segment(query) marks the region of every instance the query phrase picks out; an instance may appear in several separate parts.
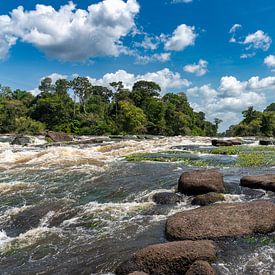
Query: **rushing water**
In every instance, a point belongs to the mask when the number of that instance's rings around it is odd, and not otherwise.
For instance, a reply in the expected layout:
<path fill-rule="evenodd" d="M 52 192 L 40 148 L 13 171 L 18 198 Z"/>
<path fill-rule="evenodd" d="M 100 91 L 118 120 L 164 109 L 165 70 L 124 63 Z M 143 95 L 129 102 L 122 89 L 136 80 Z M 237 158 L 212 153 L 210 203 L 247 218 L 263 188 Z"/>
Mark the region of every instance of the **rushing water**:
<path fill-rule="evenodd" d="M 210 144 L 210 138 L 187 138 L 183 137 L 165 138 L 156 138 L 148 140 L 108 140 L 100 144 L 78 144 L 63 146 L 37 146 L 42 140 L 36 140 L 36 144 L 28 147 L 14 146 L 9 145 L 10 137 L 1 136 L 0 142 L 0 274 L 103 274 L 112 273 L 118 264 L 129 257 L 132 252 L 149 244 L 165 242 L 164 229 L 166 218 L 176 212 L 193 208 L 190 203 L 191 198 L 186 197 L 182 203 L 175 206 L 162 206 L 152 203 L 152 195 L 159 191 L 175 190 L 179 175 L 184 171 L 197 168 L 184 165 L 180 162 L 128 162 L 122 157 L 135 153 L 157 153 L 183 147 L 196 148 L 200 147 L 207 148 Z M 221 242 L 218 260 L 215 266 L 221 274 L 274 274 L 275 266 L 275 253 L 274 236 L 260 236 L 252 240 L 248 239 Z M 226 195 L 226 202 L 251 200 L 259 198 L 274 200 L 274 195 L 268 192 L 248 190 L 239 188 L 239 178 L 244 175 L 275 172 L 275 168 L 260 168 L 254 169 L 226 168 L 228 157 L 219 155 L 219 160 L 226 166 L 220 170 L 225 174 L 225 181 L 230 194 Z M 210 158 L 205 154 L 192 155 L 197 158 Z"/>

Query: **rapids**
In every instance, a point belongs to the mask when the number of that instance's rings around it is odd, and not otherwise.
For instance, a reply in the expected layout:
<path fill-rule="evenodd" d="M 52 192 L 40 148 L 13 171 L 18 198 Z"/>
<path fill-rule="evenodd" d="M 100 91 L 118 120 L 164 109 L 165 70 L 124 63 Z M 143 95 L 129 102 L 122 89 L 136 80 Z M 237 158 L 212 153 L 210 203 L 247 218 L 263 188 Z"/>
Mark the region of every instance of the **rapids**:
<path fill-rule="evenodd" d="M 196 148 L 206 148 L 210 146 L 211 139 L 206 137 L 157 137 L 145 140 L 129 139 L 107 139 L 102 143 L 75 144 L 51 146 L 46 146 L 43 139 L 36 138 L 33 144 L 27 147 L 9 145 L 10 136 L 0 136 L 0 274 L 111 274 L 119 263 L 128 258 L 131 253 L 149 244 L 165 242 L 164 225 L 167 217 L 179 211 L 192 209 L 191 198 L 186 197 L 183 202 L 175 206 L 156 205 L 151 198 L 157 192 L 175 190 L 178 178 L 182 172 L 197 168 L 178 162 L 129 162 L 123 157 L 138 153 L 163 153 L 183 147 Z M 221 248 L 218 260 L 214 265 L 221 274 L 274 274 L 275 266 L 275 236 L 271 235 L 224 242 L 219 243 Z M 245 190 L 239 187 L 240 176 L 275 172 L 275 167 L 247 168 L 226 167 L 226 156 L 220 156 L 223 166 L 219 169 L 224 173 L 226 185 L 230 193 L 226 195 L 226 202 L 238 202 L 256 199 L 274 200 L 275 196 L 270 192 Z M 217 158 L 217 156 L 196 153 L 196 158 Z M 255 140 L 248 140 L 252 147 L 256 144 Z M 82 136 L 82 140 L 90 138 Z"/>

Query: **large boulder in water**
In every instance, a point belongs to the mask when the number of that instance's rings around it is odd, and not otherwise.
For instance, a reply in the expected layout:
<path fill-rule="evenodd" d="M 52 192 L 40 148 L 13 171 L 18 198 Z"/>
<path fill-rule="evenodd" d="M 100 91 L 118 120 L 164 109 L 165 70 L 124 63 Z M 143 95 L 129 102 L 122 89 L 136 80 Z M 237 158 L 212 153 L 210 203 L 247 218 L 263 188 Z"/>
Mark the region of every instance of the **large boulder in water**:
<path fill-rule="evenodd" d="M 259 140 L 259 145 L 268 146 L 273 144 L 272 140 Z"/>
<path fill-rule="evenodd" d="M 194 198 L 191 202 L 192 205 L 198 205 L 203 206 L 212 204 L 219 201 L 224 201 L 225 199 L 224 194 L 211 192 L 210 193 L 199 195 Z"/>
<path fill-rule="evenodd" d="M 217 274 L 215 270 L 213 268 L 208 262 L 204 261 L 197 261 L 193 264 L 192 264 L 188 271 L 187 271 L 185 275 L 215 275 Z"/>
<path fill-rule="evenodd" d="M 130 259 L 123 263 L 116 269 L 115 273 L 121 275 L 125 275 L 137 270 L 139 270 L 151 274 L 184 274 L 195 261 L 200 260 L 211 261 L 215 260 L 216 254 L 216 249 L 214 243 L 211 241 L 205 240 L 203 241 L 183 241 L 152 245 L 142 249 L 136 252 Z"/>
<path fill-rule="evenodd" d="M 275 204 L 268 201 L 252 201 L 254 202 L 225 204 L 217 204 L 212 206 L 208 206 L 178 213 L 168 218 L 166 225 L 166 235 L 169 240 L 189 240 L 210 239 L 214 240 L 219 239 L 238 237 L 259 233 L 263 234 L 275 231 Z"/>
<path fill-rule="evenodd" d="M 178 194 L 170 192 L 160 192 L 162 193 L 158 193 L 154 194 L 152 198 L 155 203 L 163 205 L 168 204 L 176 204 L 181 202 L 182 197 Z"/>
<path fill-rule="evenodd" d="M 73 140 L 73 138 L 67 134 L 63 132 L 54 132 L 50 131 L 46 134 L 46 138 L 52 141 L 53 142 L 69 142 Z"/>
<path fill-rule="evenodd" d="M 219 147 L 220 146 L 229 146 L 242 145 L 242 141 L 235 139 L 228 140 L 218 139 L 213 139 L 211 142 L 213 146 Z"/>
<path fill-rule="evenodd" d="M 30 137 L 19 135 L 20 136 L 16 136 L 11 142 L 12 145 L 20 145 L 25 146 L 31 143 L 32 141 Z"/>
<path fill-rule="evenodd" d="M 181 175 L 179 180 L 178 183 L 178 191 L 186 195 L 195 195 L 209 193 L 209 192 L 224 193 L 225 191 L 223 178 L 223 174 L 215 170 L 195 170 L 193 171 L 185 172 Z"/>
<path fill-rule="evenodd" d="M 254 189 L 262 189 L 275 192 L 275 174 L 265 174 L 267 175 L 248 176 L 242 177 L 240 181 L 240 185 L 243 187 L 246 187 Z"/>

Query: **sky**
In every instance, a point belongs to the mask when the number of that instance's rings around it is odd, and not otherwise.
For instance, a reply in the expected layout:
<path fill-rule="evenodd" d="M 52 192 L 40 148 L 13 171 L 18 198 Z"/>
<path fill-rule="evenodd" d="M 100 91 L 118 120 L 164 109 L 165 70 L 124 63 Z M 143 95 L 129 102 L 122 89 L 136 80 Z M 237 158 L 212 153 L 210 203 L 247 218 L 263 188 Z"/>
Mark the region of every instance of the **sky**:
<path fill-rule="evenodd" d="M 213 121 L 216 117 L 224 120 L 219 130 L 223 131 L 231 125 L 239 122 L 242 118 L 241 112 L 250 106 L 260 111 L 275 100 L 275 0 L 269 0 L 97 0 L 76 0 L 72 1 L 58 0 L 15 0 L 11 1 L 0 1 L 0 84 L 14 88 L 26 89 L 37 95 L 39 82 L 43 77 L 50 76 L 54 81 L 60 78 L 71 79 L 77 75 L 87 76 L 94 85 L 107 85 L 111 82 L 122 80 L 125 86 L 131 88 L 134 83 L 140 79 L 157 82 L 162 87 L 162 94 L 169 92 L 185 92 L 191 105 L 195 111 L 204 111 L 208 120 Z"/>

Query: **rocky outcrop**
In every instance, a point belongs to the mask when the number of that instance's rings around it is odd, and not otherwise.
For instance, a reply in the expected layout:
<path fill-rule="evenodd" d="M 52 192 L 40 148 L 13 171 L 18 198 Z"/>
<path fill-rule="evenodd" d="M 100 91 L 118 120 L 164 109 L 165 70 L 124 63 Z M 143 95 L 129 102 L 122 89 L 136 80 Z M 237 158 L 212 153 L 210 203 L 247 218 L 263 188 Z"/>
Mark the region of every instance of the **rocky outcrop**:
<path fill-rule="evenodd" d="M 197 261 L 193 264 L 192 264 L 188 271 L 187 271 L 185 275 L 215 275 L 217 274 L 215 270 L 213 268 L 208 262 L 204 261 Z"/>
<path fill-rule="evenodd" d="M 53 142 L 69 142 L 73 140 L 73 138 L 67 134 L 63 132 L 55 132 L 49 131 L 46 135 L 46 139 L 47 139 Z"/>
<path fill-rule="evenodd" d="M 272 140 L 259 140 L 259 145 L 268 146 L 268 145 L 272 145 L 273 144 Z"/>
<path fill-rule="evenodd" d="M 209 192 L 224 193 L 225 191 L 224 185 L 223 176 L 220 172 L 213 170 L 196 170 L 194 171 L 184 172 L 181 176 L 178 182 L 178 191 L 186 195 L 195 195 L 209 193 Z"/>
<path fill-rule="evenodd" d="M 123 263 L 116 269 L 115 273 L 120 275 L 124 275 L 128 274 L 137 270 L 142 271 L 146 273 L 153 274 L 184 274 L 194 262 L 198 260 L 211 261 L 215 260 L 216 254 L 216 249 L 214 243 L 205 239 L 204 241 L 183 241 L 152 245 L 142 249 L 136 252 L 130 259 Z"/>
<path fill-rule="evenodd" d="M 225 199 L 224 195 L 220 193 L 217 193 L 212 192 L 205 194 L 196 196 L 191 202 L 192 205 L 197 205 L 204 206 L 212 204 L 219 201 L 224 201 Z"/>
<path fill-rule="evenodd" d="M 163 205 L 168 204 L 176 204 L 181 202 L 182 197 L 179 195 L 175 193 L 167 192 L 160 192 L 162 193 L 158 193 L 154 194 L 152 198 L 155 203 Z"/>
<path fill-rule="evenodd" d="M 24 136 L 16 136 L 11 142 L 12 145 L 18 145 L 25 146 L 31 143 L 32 142 L 30 137 Z"/>
<path fill-rule="evenodd" d="M 189 240 L 210 239 L 214 240 L 219 239 L 239 237 L 259 233 L 263 234 L 275 231 L 275 204 L 268 201 L 252 201 L 254 202 L 225 204 L 218 204 L 211 206 L 207 206 L 191 210 L 178 213 L 168 218 L 166 225 L 166 235 L 169 240 Z"/>
<path fill-rule="evenodd" d="M 212 140 L 211 141 L 212 145 L 217 147 L 222 146 L 229 146 L 242 145 L 242 141 L 236 139 L 226 140 L 218 139 L 214 139 Z"/>
<path fill-rule="evenodd" d="M 240 181 L 240 185 L 243 187 L 246 187 L 254 189 L 262 189 L 275 192 L 275 174 L 265 174 L 267 175 L 248 176 L 242 177 Z"/>

